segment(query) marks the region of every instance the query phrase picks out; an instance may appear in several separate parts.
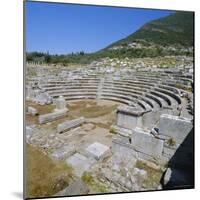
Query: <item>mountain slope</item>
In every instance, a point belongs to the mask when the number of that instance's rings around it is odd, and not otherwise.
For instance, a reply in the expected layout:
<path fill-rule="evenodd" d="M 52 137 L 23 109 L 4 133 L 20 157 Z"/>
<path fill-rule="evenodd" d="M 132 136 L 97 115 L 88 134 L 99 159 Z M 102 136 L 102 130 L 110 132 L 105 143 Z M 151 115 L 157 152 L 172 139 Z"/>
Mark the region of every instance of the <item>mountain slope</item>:
<path fill-rule="evenodd" d="M 108 48 L 115 46 L 140 40 L 145 40 L 146 42 L 150 42 L 155 44 L 164 45 L 170 45 L 179 44 L 185 46 L 193 46 L 193 33 L 194 29 L 193 24 L 194 13 L 192 12 L 186 12 L 180 11 L 165 17 L 152 21 L 148 23 L 147 23 L 143 26 L 137 31 L 127 37 L 112 44 L 107 47 Z"/>

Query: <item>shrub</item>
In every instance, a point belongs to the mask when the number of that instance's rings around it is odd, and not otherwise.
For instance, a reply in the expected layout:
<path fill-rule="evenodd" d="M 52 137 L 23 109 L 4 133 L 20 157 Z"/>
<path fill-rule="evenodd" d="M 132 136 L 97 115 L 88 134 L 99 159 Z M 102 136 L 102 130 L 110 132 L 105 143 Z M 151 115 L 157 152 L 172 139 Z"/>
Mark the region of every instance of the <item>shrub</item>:
<path fill-rule="evenodd" d="M 176 142 L 173 138 L 170 138 L 167 142 L 167 143 L 169 146 L 173 146 L 177 143 Z"/>

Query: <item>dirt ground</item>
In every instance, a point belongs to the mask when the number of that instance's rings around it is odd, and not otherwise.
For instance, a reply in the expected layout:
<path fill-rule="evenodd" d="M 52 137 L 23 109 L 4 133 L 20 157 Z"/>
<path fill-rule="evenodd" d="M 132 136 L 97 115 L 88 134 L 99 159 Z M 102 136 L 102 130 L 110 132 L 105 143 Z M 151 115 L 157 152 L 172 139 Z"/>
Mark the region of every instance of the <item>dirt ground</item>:
<path fill-rule="evenodd" d="M 46 197 L 54 194 L 59 191 L 68 186 L 70 182 L 72 182 L 73 178 L 72 173 L 72 169 L 65 163 L 59 163 L 52 160 L 40 149 L 36 148 L 31 145 L 27 144 L 26 147 L 26 170 L 27 185 L 26 196 L 30 198 L 39 197 Z"/>
<path fill-rule="evenodd" d="M 105 128 L 109 128 L 110 125 L 114 122 L 115 118 L 115 113 L 114 113 L 116 109 L 119 105 L 119 103 L 114 103 L 111 101 L 107 101 L 103 100 L 98 102 L 94 100 L 86 100 L 82 101 L 68 101 L 67 103 L 67 107 L 69 110 L 67 116 L 61 119 L 55 121 L 51 123 L 51 126 L 55 128 L 58 124 L 64 122 L 64 121 L 74 119 L 82 116 L 88 119 L 92 122 L 97 124 L 97 125 Z M 30 106 L 36 108 L 38 111 L 39 115 L 33 116 L 27 113 L 26 114 L 26 125 L 31 125 L 35 124 L 38 125 L 38 118 L 39 116 L 40 115 L 52 112 L 55 108 L 55 105 L 39 105 L 35 103 L 28 101 L 26 103 L 26 107 Z"/>
<path fill-rule="evenodd" d="M 75 146 L 77 151 L 81 152 L 81 151 L 94 142 L 98 142 L 111 147 L 112 137 L 113 135 L 109 132 L 110 126 L 114 123 L 116 115 L 116 109 L 119 104 L 111 101 L 101 101 L 97 102 L 92 100 L 86 100 L 82 101 L 75 101 L 67 102 L 67 107 L 69 111 L 66 117 L 54 121 L 49 123 L 40 125 L 38 119 L 39 115 L 47 113 L 51 112 L 55 109 L 55 105 L 46 105 L 42 106 L 31 102 L 26 102 L 26 106 L 31 106 L 37 109 L 39 113 L 36 117 L 26 113 L 26 125 L 34 127 L 34 133 L 32 137 L 28 142 L 26 150 L 27 162 L 27 188 L 29 197 L 40 196 L 46 196 L 54 194 L 68 185 L 68 184 L 72 179 L 72 172 L 70 168 L 61 162 L 61 163 L 52 159 L 51 154 L 55 151 L 63 146 L 70 144 Z M 86 118 L 86 123 L 76 128 L 61 134 L 57 133 L 57 125 L 65 121 L 77 118 L 83 116 Z M 48 144 L 48 148 L 44 147 Z M 61 184 L 57 184 L 59 180 Z"/>

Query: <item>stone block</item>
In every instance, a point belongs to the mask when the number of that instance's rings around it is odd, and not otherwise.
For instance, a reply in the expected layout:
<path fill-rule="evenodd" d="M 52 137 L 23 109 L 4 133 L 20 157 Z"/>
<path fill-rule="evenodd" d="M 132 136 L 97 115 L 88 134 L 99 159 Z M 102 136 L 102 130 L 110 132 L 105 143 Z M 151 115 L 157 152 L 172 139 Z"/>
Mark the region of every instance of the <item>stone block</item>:
<path fill-rule="evenodd" d="M 44 92 L 40 92 L 34 97 L 33 101 L 41 105 L 49 104 L 52 103 L 52 97 L 47 94 L 49 93 Z"/>
<path fill-rule="evenodd" d="M 139 127 L 143 126 L 142 125 L 142 116 L 144 112 L 135 107 L 127 106 L 119 106 L 117 110 L 117 126 L 124 128 L 131 129 L 133 129 L 138 126 Z"/>
<path fill-rule="evenodd" d="M 109 147 L 97 142 L 94 143 L 90 145 L 86 148 L 86 153 L 87 151 L 88 155 L 90 155 L 97 160 L 103 159 L 104 157 L 110 153 L 110 149 Z"/>
<path fill-rule="evenodd" d="M 124 154 L 125 156 L 130 158 L 137 157 L 137 152 L 133 149 L 132 145 L 131 145 L 126 141 L 122 140 L 124 139 L 118 138 L 116 138 L 112 140 L 112 143 L 111 150 L 113 154 L 122 155 L 123 155 L 124 158 Z"/>
<path fill-rule="evenodd" d="M 169 136 L 171 138 L 176 139 L 174 140 L 178 143 L 182 143 L 187 136 L 189 134 L 193 127 L 193 122 L 192 124 L 191 119 L 183 118 L 178 116 L 168 115 L 166 114 L 162 114 L 164 115 L 161 115 L 159 123 L 159 133 L 163 135 Z"/>
<path fill-rule="evenodd" d="M 111 130 L 115 133 L 125 137 L 131 137 L 132 133 L 132 130 L 120 127 L 116 125 L 112 125 L 111 128 Z"/>
<path fill-rule="evenodd" d="M 57 195 L 54 196 L 66 196 L 79 195 L 88 194 L 89 190 L 88 186 L 80 179 L 78 179 L 75 181 L 66 188 L 61 191 L 55 194 Z"/>
<path fill-rule="evenodd" d="M 31 127 L 27 126 L 26 127 L 26 136 L 28 136 L 29 134 L 29 136 L 33 134 L 33 129 Z"/>
<path fill-rule="evenodd" d="M 63 147 L 59 149 L 58 149 L 51 154 L 51 156 L 57 160 L 61 160 L 65 159 L 75 153 L 75 146 L 73 145 L 67 145 Z"/>
<path fill-rule="evenodd" d="M 152 112 L 145 113 L 142 118 L 142 123 L 143 127 L 145 127 L 151 129 L 153 128 L 159 119 L 160 115 L 160 112 L 158 111 L 150 111 Z"/>
<path fill-rule="evenodd" d="M 38 113 L 37 109 L 34 108 L 29 106 L 28 109 L 28 113 L 34 116 L 38 114 Z"/>
<path fill-rule="evenodd" d="M 77 153 L 69 157 L 66 161 L 67 163 L 73 167 L 75 175 L 79 177 L 81 177 L 86 170 L 87 172 L 90 168 L 95 162 L 95 160 L 93 159 L 91 159 L 79 153 Z"/>
<path fill-rule="evenodd" d="M 162 153 L 164 141 L 159 139 L 157 139 L 148 132 L 144 130 L 139 128 L 135 128 L 133 131 L 132 137 L 131 140 L 132 145 L 136 151 L 138 151 L 144 153 L 153 157 L 159 157 L 163 154 Z"/>
<path fill-rule="evenodd" d="M 60 97 L 56 99 L 55 102 L 56 106 L 55 111 L 65 109 L 66 108 L 66 104 L 65 99 L 63 96 L 58 96 Z"/>
<path fill-rule="evenodd" d="M 163 153 L 169 157 L 172 157 L 176 151 L 176 149 L 169 148 L 165 146 L 164 145 L 163 152 Z"/>
<path fill-rule="evenodd" d="M 53 121 L 57 119 L 65 117 L 67 113 L 67 109 L 63 110 L 62 110 L 51 113 L 46 114 L 42 115 L 39 116 L 39 123 L 41 124 Z"/>
<path fill-rule="evenodd" d="M 67 121 L 58 125 L 57 127 L 57 131 L 60 133 L 64 131 L 67 131 L 78 126 L 79 126 L 85 122 L 85 118 L 83 117 L 78 118 L 73 120 Z"/>

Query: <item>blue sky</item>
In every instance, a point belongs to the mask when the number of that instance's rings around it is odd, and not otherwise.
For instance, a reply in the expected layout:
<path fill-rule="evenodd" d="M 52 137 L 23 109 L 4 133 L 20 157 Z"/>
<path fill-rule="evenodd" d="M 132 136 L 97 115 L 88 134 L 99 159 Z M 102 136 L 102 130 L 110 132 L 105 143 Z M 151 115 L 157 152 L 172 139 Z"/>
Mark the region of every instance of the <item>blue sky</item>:
<path fill-rule="evenodd" d="M 73 52 L 83 51 L 88 53 L 97 51 L 109 45 L 114 42 L 127 36 L 134 32 L 147 22 L 170 14 L 170 11 L 155 10 L 124 8 L 79 5 L 67 4 L 46 3 L 32 2 L 26 2 L 26 50 L 29 52 L 36 51 L 45 52 L 49 51 L 50 54 L 67 54 Z"/>

